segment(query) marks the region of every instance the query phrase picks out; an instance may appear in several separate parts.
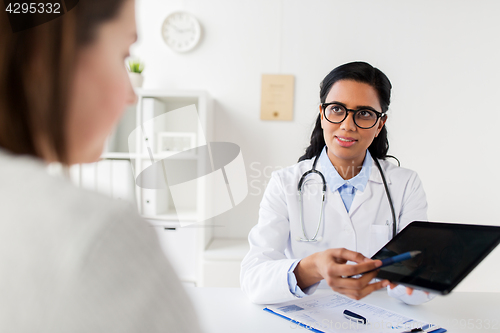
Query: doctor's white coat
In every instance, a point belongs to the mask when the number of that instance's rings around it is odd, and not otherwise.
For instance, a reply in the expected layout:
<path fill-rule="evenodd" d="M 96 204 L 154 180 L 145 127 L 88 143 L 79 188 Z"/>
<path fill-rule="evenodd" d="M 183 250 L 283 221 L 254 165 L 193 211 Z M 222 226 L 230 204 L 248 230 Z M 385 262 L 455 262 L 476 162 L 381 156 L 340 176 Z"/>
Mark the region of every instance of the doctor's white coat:
<path fill-rule="evenodd" d="M 329 248 L 344 248 L 362 253 L 369 258 L 392 238 L 392 215 L 379 170 L 373 162 L 368 182 L 364 191 L 357 191 L 349 211 L 345 207 L 338 191 L 333 192 L 327 188 L 325 205 L 317 242 L 303 242 L 296 240 L 304 236 L 299 218 L 299 200 L 297 187 L 299 180 L 304 173 L 311 169 L 314 159 L 309 159 L 273 173 L 260 205 L 258 225 L 254 226 L 249 234 L 250 251 L 243 260 L 241 270 L 241 287 L 253 303 L 276 303 L 294 299 L 296 297 L 290 292 L 288 282 L 288 270 L 295 261 Z M 427 205 L 425 193 L 420 180 L 416 173 L 410 170 L 396 166 L 388 161 L 380 160 L 394 204 L 398 233 L 411 221 L 427 221 Z M 319 177 L 314 178 L 304 187 L 303 214 L 307 237 L 312 238 L 317 228 L 320 217 L 321 199 L 321 181 Z M 328 287 L 323 280 L 319 287 Z M 418 292 L 414 292 L 413 298 L 420 296 Z M 414 303 L 421 303 L 423 294 L 420 298 Z M 322 171 L 319 162 L 316 169 Z"/>

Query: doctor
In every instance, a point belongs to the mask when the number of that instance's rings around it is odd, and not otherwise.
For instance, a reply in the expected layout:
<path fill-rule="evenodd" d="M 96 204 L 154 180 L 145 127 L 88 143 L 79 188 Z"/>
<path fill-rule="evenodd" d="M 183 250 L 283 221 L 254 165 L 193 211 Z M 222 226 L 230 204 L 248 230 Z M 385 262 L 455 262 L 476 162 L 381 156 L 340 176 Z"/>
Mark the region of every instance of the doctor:
<path fill-rule="evenodd" d="M 332 289 L 355 299 L 359 299 L 376 290 L 387 286 L 390 295 L 410 304 L 418 304 L 433 298 L 422 291 L 406 291 L 403 286 L 389 285 L 389 281 L 369 282 L 375 277 L 376 272 L 365 275 L 359 279 L 341 277 L 365 271 L 368 266 L 376 267 L 381 262 L 368 259 L 409 223 L 415 220 L 427 220 L 427 206 L 425 194 L 420 180 L 415 172 L 397 166 L 385 160 L 389 146 L 385 124 L 390 101 L 391 83 L 381 71 L 364 62 L 353 62 L 337 67 L 325 77 L 320 86 L 321 105 L 309 147 L 297 164 L 273 173 L 261 203 L 258 223 L 249 234 L 250 251 L 243 260 L 241 270 L 241 287 L 253 303 L 276 303 L 312 294 L 318 286 Z M 345 264 L 348 260 L 359 264 L 355 265 Z M 389 192 L 385 192 L 383 175 Z M 393 209 L 389 203 L 388 194 L 391 198 Z M 380 162 L 380 171 L 375 162 Z"/>

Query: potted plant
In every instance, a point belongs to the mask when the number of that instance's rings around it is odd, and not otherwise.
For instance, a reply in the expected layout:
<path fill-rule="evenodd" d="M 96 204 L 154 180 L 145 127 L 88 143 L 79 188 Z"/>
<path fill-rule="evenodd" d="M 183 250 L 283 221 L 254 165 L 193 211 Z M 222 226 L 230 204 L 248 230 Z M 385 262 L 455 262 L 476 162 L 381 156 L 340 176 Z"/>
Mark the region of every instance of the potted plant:
<path fill-rule="evenodd" d="M 141 73 L 144 69 L 144 64 L 140 61 L 135 59 L 132 59 L 128 60 L 128 72 L 131 83 L 134 88 L 141 88 L 143 83 L 143 79 L 144 79 Z"/>

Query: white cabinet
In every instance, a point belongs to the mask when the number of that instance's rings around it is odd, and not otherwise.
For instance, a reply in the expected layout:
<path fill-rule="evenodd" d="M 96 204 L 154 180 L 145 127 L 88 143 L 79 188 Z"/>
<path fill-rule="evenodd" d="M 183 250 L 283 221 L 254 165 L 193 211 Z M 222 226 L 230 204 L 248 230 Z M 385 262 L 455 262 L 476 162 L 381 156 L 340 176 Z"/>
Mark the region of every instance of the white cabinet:
<path fill-rule="evenodd" d="M 154 228 L 158 235 L 160 242 L 162 248 L 180 279 L 186 282 L 197 282 L 197 265 L 199 261 L 197 258 L 197 230 L 194 228 L 186 227 L 180 228 L 176 227 L 156 226 Z"/>
<path fill-rule="evenodd" d="M 208 287 L 240 287 L 240 269 L 242 260 L 249 250 L 249 244 L 247 238 L 214 238 L 210 243 L 203 253 L 202 266 L 203 275 L 201 285 Z"/>
<path fill-rule="evenodd" d="M 91 164 L 75 166 L 70 169 L 70 176 L 77 185 L 104 193 L 114 197 L 132 201 L 136 204 L 139 212 L 157 231 L 162 247 L 182 280 L 203 284 L 202 269 L 203 252 L 212 238 L 211 219 L 205 220 L 203 216 L 210 216 L 211 199 L 206 190 L 209 187 L 205 178 L 195 176 L 205 174 L 206 159 L 198 153 L 195 147 L 201 147 L 213 140 L 212 103 L 207 93 L 203 91 L 161 90 L 147 90 L 137 89 L 138 100 L 136 104 L 127 108 L 123 116 L 108 140 L 100 162 Z"/>

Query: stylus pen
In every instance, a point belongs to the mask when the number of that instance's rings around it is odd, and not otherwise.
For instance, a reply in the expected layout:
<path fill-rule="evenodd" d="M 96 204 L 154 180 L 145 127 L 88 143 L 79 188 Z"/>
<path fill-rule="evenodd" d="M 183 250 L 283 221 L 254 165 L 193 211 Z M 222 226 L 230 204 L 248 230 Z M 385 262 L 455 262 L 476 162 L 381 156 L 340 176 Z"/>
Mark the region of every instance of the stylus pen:
<path fill-rule="evenodd" d="M 352 277 L 371 272 L 387 266 L 407 260 L 411 259 L 417 256 L 423 252 L 420 251 L 409 251 L 392 257 L 381 259 L 382 263 L 382 265 L 374 269 L 358 274 L 352 276 L 348 276 L 348 277 Z"/>

